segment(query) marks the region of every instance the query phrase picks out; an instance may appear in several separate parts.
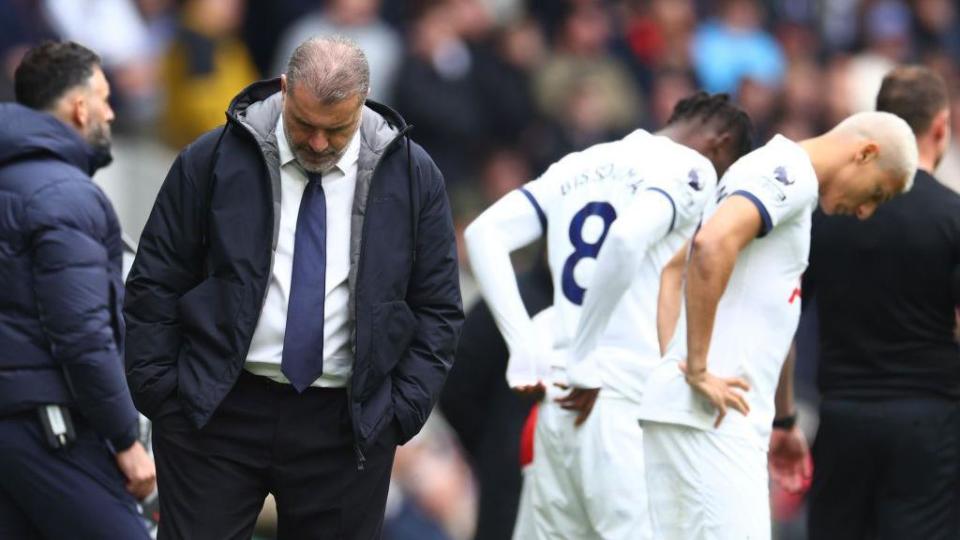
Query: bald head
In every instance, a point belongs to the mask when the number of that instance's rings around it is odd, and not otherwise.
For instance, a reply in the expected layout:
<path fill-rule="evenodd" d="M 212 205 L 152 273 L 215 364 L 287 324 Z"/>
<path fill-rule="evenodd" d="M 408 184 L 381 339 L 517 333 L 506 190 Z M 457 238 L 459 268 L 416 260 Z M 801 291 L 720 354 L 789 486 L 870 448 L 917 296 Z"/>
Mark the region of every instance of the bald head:
<path fill-rule="evenodd" d="M 287 85 L 292 88 L 301 86 L 309 91 L 316 99 L 325 104 L 333 104 L 353 96 L 359 96 L 361 102 L 366 98 L 369 91 L 369 67 L 365 54 L 353 41 L 341 36 L 325 36 L 311 38 L 298 46 L 292 54 L 287 67 L 286 78 Z"/>
<path fill-rule="evenodd" d="M 871 111 L 854 114 L 842 121 L 832 130 L 830 134 L 850 138 L 858 142 L 874 142 L 877 147 L 876 166 L 904 184 L 901 192 L 906 192 L 912 187 L 913 179 L 917 169 L 918 153 L 915 136 L 908 123 L 893 113 Z"/>

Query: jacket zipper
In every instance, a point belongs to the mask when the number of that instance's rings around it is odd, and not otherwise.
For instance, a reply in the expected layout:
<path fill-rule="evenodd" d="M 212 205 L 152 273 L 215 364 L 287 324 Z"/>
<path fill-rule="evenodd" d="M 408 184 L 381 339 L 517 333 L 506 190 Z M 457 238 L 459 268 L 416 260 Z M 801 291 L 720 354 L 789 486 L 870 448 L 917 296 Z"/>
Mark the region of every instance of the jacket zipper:
<path fill-rule="evenodd" d="M 357 471 L 364 471 L 366 459 L 359 444 L 359 430 L 358 419 L 354 416 L 352 393 L 354 381 L 353 376 L 355 369 L 351 374 L 347 387 L 348 403 L 348 409 L 354 434 L 354 447 L 357 460 Z M 367 194 L 368 202 L 370 197 L 370 192 L 373 188 L 373 180 L 383 160 L 393 145 L 409 131 L 409 126 L 402 129 L 384 148 L 383 152 L 371 171 L 370 187 Z M 367 229 L 369 221 L 365 216 L 361 232 L 360 245 L 360 252 L 358 256 L 357 268 L 358 284 L 362 268 L 366 243 Z M 355 297 L 354 310 L 354 321 L 358 321 L 358 303 Z M 354 342 L 354 351 L 359 350 L 355 331 Z"/>
<path fill-rule="evenodd" d="M 270 173 L 268 169 L 269 164 L 255 133 L 246 125 L 235 116 L 228 113 L 228 118 L 241 128 L 246 134 L 252 138 L 257 147 L 268 178 L 270 178 Z M 273 248 L 273 237 L 271 233 L 269 253 L 269 264 L 260 304 L 260 310 L 262 310 L 269 292 L 269 283 L 275 259 L 275 251 Z M 270 204 L 270 219 L 272 225 L 276 220 L 274 205 L 271 199 Z M 249 342 L 241 356 L 245 358 L 249 351 Z M 228 126 L 225 124 L 224 129 L 226 130 Z"/>

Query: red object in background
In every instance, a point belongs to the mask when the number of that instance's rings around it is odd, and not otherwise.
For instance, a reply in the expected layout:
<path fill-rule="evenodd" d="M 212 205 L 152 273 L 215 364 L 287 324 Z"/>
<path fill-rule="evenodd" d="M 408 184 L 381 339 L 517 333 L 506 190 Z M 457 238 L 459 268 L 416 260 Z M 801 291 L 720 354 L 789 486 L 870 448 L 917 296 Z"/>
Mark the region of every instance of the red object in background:
<path fill-rule="evenodd" d="M 629 22 L 626 32 L 626 40 L 630 49 L 637 58 L 643 63 L 647 65 L 653 65 L 661 54 L 666 44 L 660 29 L 653 20 L 646 18 L 640 18 Z"/>
<path fill-rule="evenodd" d="M 524 424 L 521 436 L 520 449 L 520 464 L 521 468 L 525 467 L 533 462 L 534 452 L 534 437 L 538 413 L 538 404 L 534 403 Z"/>

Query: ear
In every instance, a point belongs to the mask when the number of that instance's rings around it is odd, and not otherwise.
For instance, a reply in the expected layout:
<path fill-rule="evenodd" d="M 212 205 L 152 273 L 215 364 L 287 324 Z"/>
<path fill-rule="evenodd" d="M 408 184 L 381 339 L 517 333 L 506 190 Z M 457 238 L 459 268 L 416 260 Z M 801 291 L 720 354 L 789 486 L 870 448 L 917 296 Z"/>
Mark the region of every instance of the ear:
<path fill-rule="evenodd" d="M 944 109 L 934 117 L 931 123 L 930 132 L 935 142 L 940 143 L 944 138 L 949 137 L 950 117 L 950 109 Z"/>
<path fill-rule="evenodd" d="M 731 141 L 732 137 L 729 131 L 724 131 L 719 133 L 715 133 L 711 138 L 710 143 L 711 150 L 717 153 L 721 152 L 726 145 Z"/>
<path fill-rule="evenodd" d="M 86 128 L 89 122 L 90 114 L 88 100 L 84 97 L 82 92 L 77 92 L 74 96 L 70 98 L 71 115 L 71 119 L 78 128 L 82 131 Z"/>
<path fill-rule="evenodd" d="M 287 92 L 287 79 L 286 74 L 281 74 L 280 76 L 281 90 L 282 95 L 285 97 Z"/>
<path fill-rule="evenodd" d="M 874 160 L 879 156 L 879 146 L 876 142 L 868 141 L 860 145 L 855 156 L 855 162 L 859 165 L 863 165 L 869 163 Z"/>

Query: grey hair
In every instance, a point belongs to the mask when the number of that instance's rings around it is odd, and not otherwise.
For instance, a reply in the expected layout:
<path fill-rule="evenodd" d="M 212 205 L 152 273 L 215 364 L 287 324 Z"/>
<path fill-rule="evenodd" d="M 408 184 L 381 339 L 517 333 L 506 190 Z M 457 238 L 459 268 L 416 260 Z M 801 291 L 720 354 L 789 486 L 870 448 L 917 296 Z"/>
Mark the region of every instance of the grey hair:
<path fill-rule="evenodd" d="M 355 42 L 343 36 L 335 35 L 313 37 L 300 44 L 294 51 L 289 60 L 286 74 L 287 84 L 291 86 L 302 84 L 311 90 L 315 97 L 325 104 L 337 103 L 353 95 L 359 95 L 363 100 L 367 97 L 369 90 L 369 66 L 365 54 Z"/>

